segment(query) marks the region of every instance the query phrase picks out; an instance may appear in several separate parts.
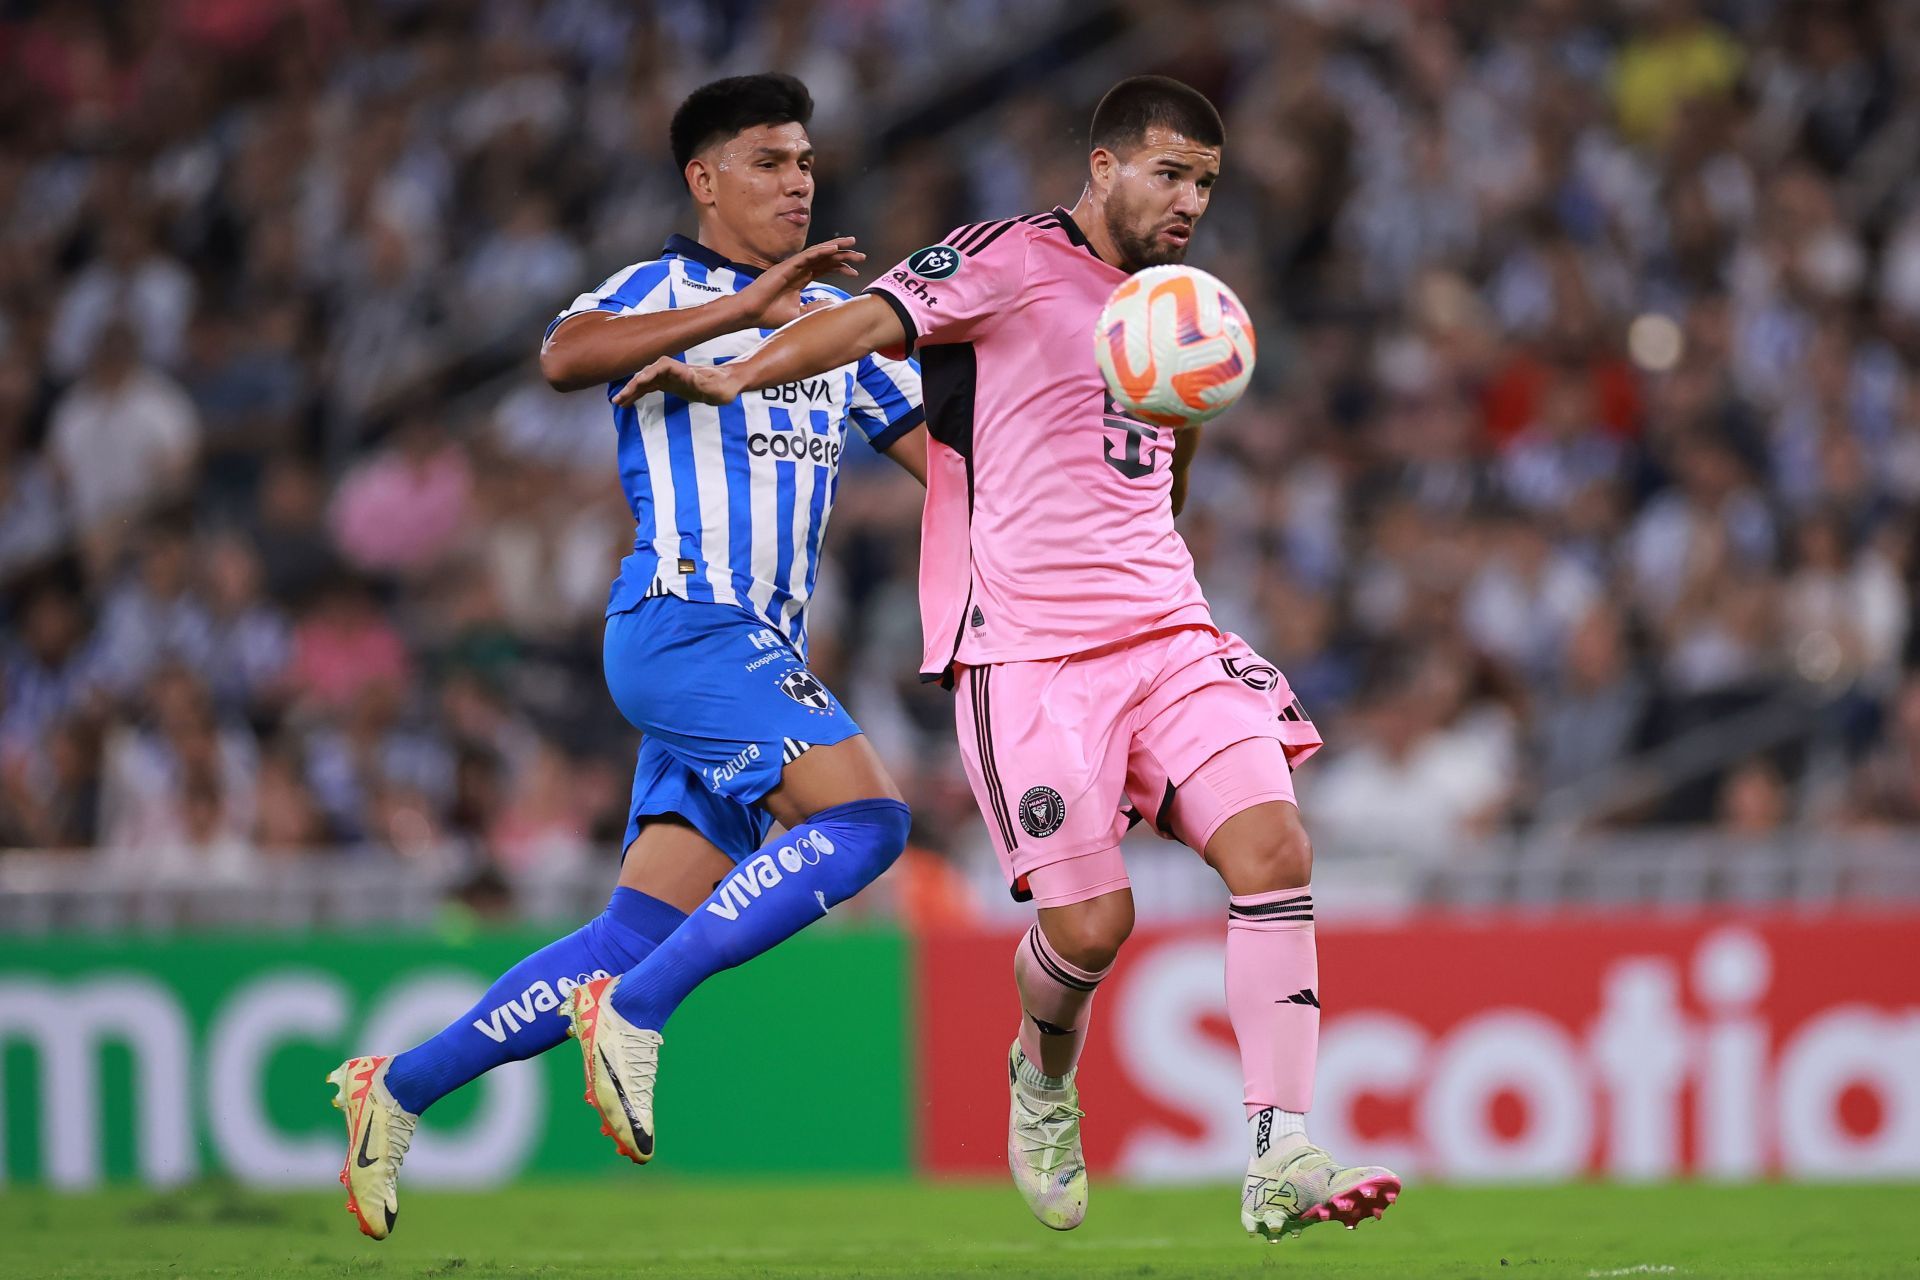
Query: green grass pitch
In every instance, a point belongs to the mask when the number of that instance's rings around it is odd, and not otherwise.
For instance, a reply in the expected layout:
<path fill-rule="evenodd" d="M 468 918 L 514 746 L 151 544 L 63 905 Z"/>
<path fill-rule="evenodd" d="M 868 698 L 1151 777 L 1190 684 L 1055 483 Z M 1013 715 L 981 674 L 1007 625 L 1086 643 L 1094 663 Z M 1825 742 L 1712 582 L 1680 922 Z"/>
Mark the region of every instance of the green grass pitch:
<path fill-rule="evenodd" d="M 382 1280 L 418 1277 L 790 1277 L 1361 1277 L 1920 1277 L 1920 1186 L 1845 1186 L 1465 1188 L 1414 1185 L 1386 1219 L 1351 1232 L 1326 1224 L 1276 1245 L 1249 1240 L 1237 1228 L 1233 1188 L 1133 1189 L 1095 1186 L 1089 1222 L 1076 1232 L 1056 1236 L 1030 1219 L 1009 1185 L 896 1182 L 760 1182 L 659 1178 L 635 1170 L 633 1176 L 573 1184 L 533 1184 L 504 1193 L 411 1192 L 393 1239 L 377 1244 L 359 1237 L 338 1193 L 260 1194 L 216 1185 L 163 1194 L 120 1190 L 73 1197 L 9 1188 L 0 1192 L 0 1273 L 7 1277 L 341 1277 Z"/>

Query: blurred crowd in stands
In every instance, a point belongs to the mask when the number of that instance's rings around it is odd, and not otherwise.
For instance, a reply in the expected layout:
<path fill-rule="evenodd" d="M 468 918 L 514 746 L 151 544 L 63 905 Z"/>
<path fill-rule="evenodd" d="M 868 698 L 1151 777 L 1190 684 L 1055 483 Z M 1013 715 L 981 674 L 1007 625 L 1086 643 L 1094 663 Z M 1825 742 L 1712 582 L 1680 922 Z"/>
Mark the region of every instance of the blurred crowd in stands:
<path fill-rule="evenodd" d="M 546 317 L 689 222 L 664 135 L 674 104 L 707 78 L 770 66 L 800 74 L 817 98 L 818 233 L 855 233 L 878 270 L 963 222 L 1075 201 L 1092 101 L 1121 74 L 1164 70 L 1211 93 L 1229 120 L 1225 175 L 1191 258 L 1231 282 L 1254 312 L 1262 347 L 1256 388 L 1207 434 L 1183 524 L 1218 619 L 1283 668 L 1332 744 L 1298 784 L 1319 839 L 1408 852 L 1567 811 L 1601 823 L 1700 822 L 1749 833 L 1920 822 L 1920 649 L 1911 622 L 1920 524 L 1920 5 L 1765 0 L 1560 0 L 1403 4 L 1386 0 L 1055 0 L 164 0 L 143 4 L 7 2 L 0 16 L 0 846 L 112 848 L 131 874 L 235 875 L 284 851 L 386 849 L 504 872 L 608 856 L 622 829 L 634 738 L 605 697 L 598 657 L 604 592 L 631 537 L 603 396 L 549 392 L 530 363 Z M 850 449 L 815 616 L 813 663 L 873 735 L 914 801 L 925 846 L 978 843 L 946 695 L 915 680 L 918 487 L 884 461 Z M 1622 763 L 1665 747 L 1675 783 L 1607 809 Z"/>

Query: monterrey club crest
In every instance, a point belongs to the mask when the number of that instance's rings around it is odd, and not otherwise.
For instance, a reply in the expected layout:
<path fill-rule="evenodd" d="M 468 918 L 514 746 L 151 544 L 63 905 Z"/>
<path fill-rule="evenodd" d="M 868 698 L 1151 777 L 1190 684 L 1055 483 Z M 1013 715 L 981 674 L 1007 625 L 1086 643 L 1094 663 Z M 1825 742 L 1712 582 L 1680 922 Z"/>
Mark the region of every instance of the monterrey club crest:
<path fill-rule="evenodd" d="M 924 279 L 937 280 L 948 278 L 957 272 L 961 263 L 960 253 L 952 247 L 944 244 L 938 244 L 918 250 L 908 258 L 905 264 L 908 270 Z"/>
<path fill-rule="evenodd" d="M 1050 786 L 1041 785 L 1030 788 L 1021 798 L 1019 808 L 1019 822 L 1029 837 L 1044 838 L 1056 832 L 1064 822 L 1065 806 L 1062 796 Z"/>
<path fill-rule="evenodd" d="M 821 711 L 829 710 L 832 704 L 831 697 L 822 683 L 809 671 L 803 669 L 791 670 L 781 678 L 779 686 L 781 692 L 795 701 L 811 709 Z"/>

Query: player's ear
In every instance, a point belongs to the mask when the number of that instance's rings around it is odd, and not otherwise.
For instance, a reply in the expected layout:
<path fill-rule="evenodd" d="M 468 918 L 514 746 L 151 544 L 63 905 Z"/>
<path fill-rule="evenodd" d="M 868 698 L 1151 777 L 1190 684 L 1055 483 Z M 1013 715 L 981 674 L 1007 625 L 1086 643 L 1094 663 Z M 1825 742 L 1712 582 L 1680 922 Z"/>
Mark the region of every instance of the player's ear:
<path fill-rule="evenodd" d="M 1114 153 L 1103 147 L 1095 147 L 1090 156 L 1090 182 L 1094 189 L 1103 193 L 1110 185 L 1118 161 Z"/>
<path fill-rule="evenodd" d="M 696 204 L 704 206 L 714 204 L 714 192 L 715 170 L 704 155 L 697 155 L 689 159 L 683 174 L 689 191 Z"/>

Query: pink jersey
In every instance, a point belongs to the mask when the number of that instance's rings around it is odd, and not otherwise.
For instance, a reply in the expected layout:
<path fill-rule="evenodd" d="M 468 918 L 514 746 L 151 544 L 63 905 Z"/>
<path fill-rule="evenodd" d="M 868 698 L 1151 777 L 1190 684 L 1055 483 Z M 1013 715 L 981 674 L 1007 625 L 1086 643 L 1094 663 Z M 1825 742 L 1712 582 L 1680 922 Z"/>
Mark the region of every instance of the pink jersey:
<path fill-rule="evenodd" d="M 1126 273 L 1098 259 L 1066 210 L 956 229 L 944 243 L 918 251 L 867 290 L 893 303 L 921 360 L 930 451 L 920 571 L 925 675 L 946 675 L 951 667 L 1062 657 L 1171 627 L 1212 624 L 1187 547 L 1174 528 L 1170 499 L 1172 431 L 1126 418 L 1113 406 L 1094 360 L 1092 336 L 1100 311 Z"/>

